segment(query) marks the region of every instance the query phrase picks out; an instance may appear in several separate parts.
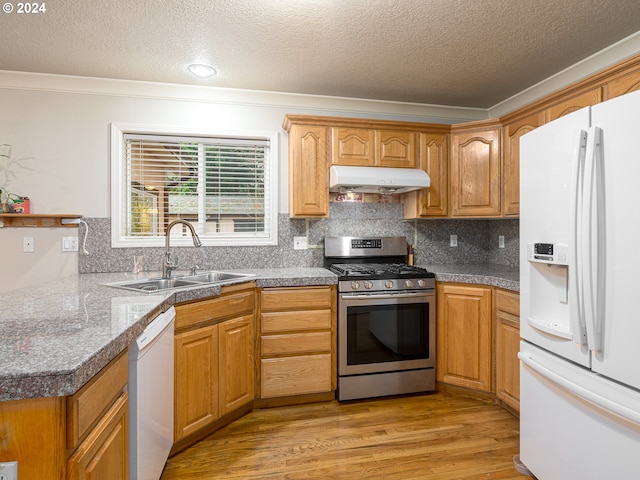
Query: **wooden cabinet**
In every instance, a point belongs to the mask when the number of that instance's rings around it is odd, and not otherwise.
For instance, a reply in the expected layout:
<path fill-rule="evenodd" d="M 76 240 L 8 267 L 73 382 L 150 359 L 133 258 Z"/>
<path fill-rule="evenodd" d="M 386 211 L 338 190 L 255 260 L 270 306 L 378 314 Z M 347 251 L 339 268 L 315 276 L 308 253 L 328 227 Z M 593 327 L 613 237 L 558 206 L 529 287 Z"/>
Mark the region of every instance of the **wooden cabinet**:
<path fill-rule="evenodd" d="M 219 418 L 218 398 L 219 386 L 219 344 L 218 325 L 211 325 L 175 335 L 175 374 L 174 439 L 178 441 L 201 430 Z"/>
<path fill-rule="evenodd" d="M 404 218 L 412 218 L 436 216 L 446 216 L 448 212 L 448 191 L 449 175 L 448 133 L 421 133 L 419 140 L 419 166 L 428 173 L 431 183 L 430 188 L 406 193 L 403 200 Z"/>
<path fill-rule="evenodd" d="M 603 86 L 603 100 L 608 100 L 640 89 L 640 67 L 633 65 L 629 68 L 625 69 L 617 74 L 614 78 L 609 79 Z"/>
<path fill-rule="evenodd" d="M 492 288 L 473 285 L 445 284 L 437 284 L 437 355 L 436 374 L 439 382 L 488 392 L 492 391 Z"/>
<path fill-rule="evenodd" d="M 544 112 L 540 112 L 530 113 L 519 118 L 511 118 L 508 120 L 501 120 L 503 123 L 503 147 L 502 184 L 502 214 L 505 216 L 518 216 L 520 205 L 520 140 L 522 136 L 540 126 L 544 123 Z"/>
<path fill-rule="evenodd" d="M 519 294 L 501 289 L 495 289 L 495 304 L 496 340 L 495 344 L 496 382 L 496 397 L 515 410 L 519 412 L 519 396 L 520 386 L 519 361 L 517 355 L 519 351 L 520 336 L 519 321 Z"/>
<path fill-rule="evenodd" d="M 375 145 L 375 134 L 374 130 L 365 128 L 343 127 L 333 127 L 331 141 L 332 149 L 331 164 L 336 165 L 363 166 L 370 166 L 374 165 Z"/>
<path fill-rule="evenodd" d="M 545 111 L 545 123 L 547 123 L 579 109 L 599 103 L 602 101 L 602 88 L 599 86 L 585 92 L 564 100 L 552 106 L 548 107 Z"/>
<path fill-rule="evenodd" d="M 417 137 L 417 133 L 413 132 L 388 130 L 375 130 L 375 166 L 389 167 L 412 168 L 416 167 Z"/>
<path fill-rule="evenodd" d="M 284 127 L 289 133 L 289 211 L 290 217 L 329 217 L 328 167 L 327 150 L 328 141 L 327 127 L 291 123 L 289 117 L 285 117 Z"/>
<path fill-rule="evenodd" d="M 0 402 L 0 462 L 18 460 L 18 477 L 22 479 L 63 479 L 126 480 L 128 476 L 128 395 L 126 387 L 128 376 L 127 353 L 123 352 L 103 369 L 74 395 L 67 397 L 49 397 Z"/>
<path fill-rule="evenodd" d="M 129 478 L 127 429 L 128 417 L 128 400 L 126 391 L 104 416 L 96 427 L 70 458 L 68 462 L 67 480 L 125 480 Z"/>
<path fill-rule="evenodd" d="M 250 404 L 254 398 L 254 334 L 255 282 L 249 284 L 225 287 L 221 296 L 201 301 L 176 306 L 174 438 L 176 442 L 199 435 L 221 417 Z"/>
<path fill-rule="evenodd" d="M 492 121 L 473 122 L 462 125 L 453 125 L 451 137 L 451 167 L 450 178 L 451 200 L 451 216 L 477 216 L 482 217 L 499 216 L 501 212 L 500 195 L 501 170 L 500 143 L 500 123 L 497 119 Z"/>
<path fill-rule="evenodd" d="M 253 325 L 255 316 L 252 314 L 224 322 L 219 325 L 219 350 L 220 358 L 219 363 L 220 381 L 219 385 L 220 415 L 226 415 L 234 410 L 252 402 L 254 398 L 254 330 Z"/>
<path fill-rule="evenodd" d="M 319 286 L 315 287 L 283 288 L 264 288 L 261 293 L 260 338 L 260 398 L 268 399 L 316 394 L 332 394 L 336 387 L 335 355 L 336 333 L 336 293 L 335 286 Z"/>
<path fill-rule="evenodd" d="M 332 127 L 331 148 L 332 154 L 331 161 L 333 165 L 368 166 L 414 168 L 416 164 L 418 134 L 414 132 L 398 130 L 377 130 L 372 128 Z"/>

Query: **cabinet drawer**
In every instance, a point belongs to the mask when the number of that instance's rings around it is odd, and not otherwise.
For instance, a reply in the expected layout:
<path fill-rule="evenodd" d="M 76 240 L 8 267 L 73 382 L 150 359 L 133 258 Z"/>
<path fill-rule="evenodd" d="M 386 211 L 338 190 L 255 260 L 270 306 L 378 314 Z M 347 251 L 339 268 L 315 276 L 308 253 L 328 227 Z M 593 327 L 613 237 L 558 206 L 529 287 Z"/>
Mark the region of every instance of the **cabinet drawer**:
<path fill-rule="evenodd" d="M 328 392 L 332 390 L 331 373 L 331 354 L 323 354 L 281 358 L 265 359 L 261 360 L 261 398 L 269 398 L 316 393 Z"/>
<path fill-rule="evenodd" d="M 495 298 L 496 306 L 496 310 L 503 311 L 509 313 L 513 315 L 519 316 L 520 312 L 520 307 L 519 294 L 497 289 Z"/>
<path fill-rule="evenodd" d="M 331 310 L 311 310 L 309 311 L 273 312 L 262 313 L 261 324 L 261 329 L 262 333 L 268 333 L 292 331 L 299 331 L 331 329 Z"/>
<path fill-rule="evenodd" d="M 315 333 L 272 335 L 261 337 L 262 351 L 262 355 L 300 354 L 316 352 L 331 352 L 331 332 L 315 332 Z"/>
<path fill-rule="evenodd" d="M 176 306 L 176 315 L 175 328 L 179 329 L 202 323 L 224 318 L 239 316 L 252 313 L 254 309 L 254 291 L 246 291 L 183 305 Z"/>
<path fill-rule="evenodd" d="M 261 299 L 263 311 L 276 311 L 292 309 L 313 309 L 330 308 L 332 303 L 332 290 L 330 286 L 324 287 L 298 288 L 287 288 L 267 289 L 263 290 Z"/>
<path fill-rule="evenodd" d="M 67 397 L 67 446 L 71 449 L 76 448 L 80 441 L 84 438 L 103 415 L 120 395 L 128 380 L 128 359 L 126 350 L 98 373 L 89 383 L 84 386 L 74 395 Z"/>

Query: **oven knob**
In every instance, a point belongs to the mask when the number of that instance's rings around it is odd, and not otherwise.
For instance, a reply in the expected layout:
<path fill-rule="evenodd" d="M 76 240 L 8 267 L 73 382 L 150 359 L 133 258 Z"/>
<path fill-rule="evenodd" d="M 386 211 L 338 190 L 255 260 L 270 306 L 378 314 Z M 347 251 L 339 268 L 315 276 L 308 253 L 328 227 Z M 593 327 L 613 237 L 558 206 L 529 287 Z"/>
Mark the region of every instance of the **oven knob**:
<path fill-rule="evenodd" d="M 425 287 L 426 285 L 426 284 L 425 280 L 421 279 L 418 282 L 419 287 Z"/>
<path fill-rule="evenodd" d="M 406 279 L 405 284 L 407 288 L 411 288 L 414 287 L 414 282 L 411 280 L 407 280 Z"/>
<path fill-rule="evenodd" d="M 373 282 L 371 281 L 366 281 L 364 284 L 365 289 L 371 289 L 373 286 Z"/>
<path fill-rule="evenodd" d="M 394 286 L 394 284 L 392 280 L 389 280 L 385 281 L 385 287 L 388 288 L 393 288 Z"/>
<path fill-rule="evenodd" d="M 352 282 L 351 281 L 351 286 L 352 290 L 358 290 L 360 287 L 360 283 L 356 281 Z"/>

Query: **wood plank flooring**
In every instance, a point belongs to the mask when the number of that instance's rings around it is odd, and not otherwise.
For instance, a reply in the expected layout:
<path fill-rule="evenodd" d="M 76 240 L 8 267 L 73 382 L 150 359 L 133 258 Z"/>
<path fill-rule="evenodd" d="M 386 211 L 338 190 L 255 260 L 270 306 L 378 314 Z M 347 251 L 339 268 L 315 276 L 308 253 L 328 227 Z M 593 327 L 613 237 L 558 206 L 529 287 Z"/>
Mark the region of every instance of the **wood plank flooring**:
<path fill-rule="evenodd" d="M 197 444 L 169 459 L 161 480 L 214 479 L 361 480 L 391 480 L 532 479 L 517 472 L 513 464 L 513 457 L 519 450 L 518 420 L 502 408 L 488 401 L 452 393 L 440 392 L 421 396 L 389 398 L 342 404 L 337 402 L 256 410 L 208 437 Z"/>

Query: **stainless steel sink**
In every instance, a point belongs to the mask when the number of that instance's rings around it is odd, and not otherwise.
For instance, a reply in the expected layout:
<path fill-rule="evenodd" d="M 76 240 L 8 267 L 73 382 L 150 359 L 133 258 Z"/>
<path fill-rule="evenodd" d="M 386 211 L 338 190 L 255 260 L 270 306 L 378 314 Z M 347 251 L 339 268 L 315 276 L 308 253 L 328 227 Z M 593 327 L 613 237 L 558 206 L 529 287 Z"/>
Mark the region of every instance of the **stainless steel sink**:
<path fill-rule="evenodd" d="M 228 272 L 212 271 L 208 271 L 193 275 L 186 275 L 167 278 L 154 278 L 108 283 L 107 285 L 112 287 L 142 292 L 154 292 L 172 290 L 180 290 L 211 285 L 221 285 L 230 282 L 234 280 L 253 277 L 253 274 L 244 274 Z"/>
<path fill-rule="evenodd" d="M 208 283 L 214 283 L 243 278 L 252 276 L 253 275 L 224 272 L 214 271 L 207 272 L 203 272 L 198 274 L 178 277 L 187 281 L 203 282 Z"/>

